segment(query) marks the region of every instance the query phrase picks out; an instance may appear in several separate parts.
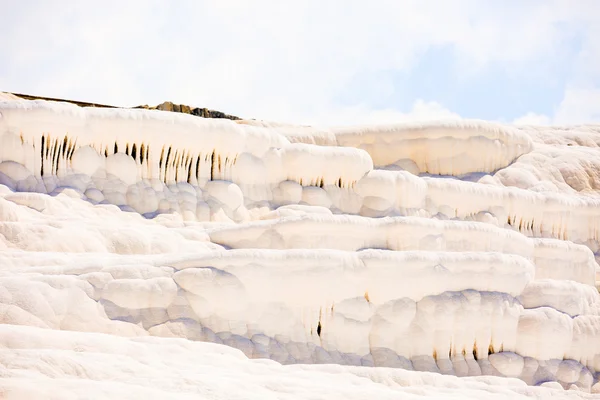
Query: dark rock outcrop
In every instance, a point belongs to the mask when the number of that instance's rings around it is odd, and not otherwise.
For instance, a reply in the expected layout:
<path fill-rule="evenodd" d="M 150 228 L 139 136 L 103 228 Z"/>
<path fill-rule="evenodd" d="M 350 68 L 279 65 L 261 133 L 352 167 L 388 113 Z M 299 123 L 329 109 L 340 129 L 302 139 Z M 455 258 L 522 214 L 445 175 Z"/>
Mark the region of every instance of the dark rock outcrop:
<path fill-rule="evenodd" d="M 155 109 L 164 111 L 184 113 L 193 115 L 205 118 L 221 118 L 233 120 L 240 120 L 241 118 L 223 113 L 223 112 L 212 110 L 205 108 L 192 108 L 186 105 L 175 104 L 171 102 L 165 102 L 154 107 L 146 105 L 139 106 L 135 108 L 149 109 L 150 110 Z"/>

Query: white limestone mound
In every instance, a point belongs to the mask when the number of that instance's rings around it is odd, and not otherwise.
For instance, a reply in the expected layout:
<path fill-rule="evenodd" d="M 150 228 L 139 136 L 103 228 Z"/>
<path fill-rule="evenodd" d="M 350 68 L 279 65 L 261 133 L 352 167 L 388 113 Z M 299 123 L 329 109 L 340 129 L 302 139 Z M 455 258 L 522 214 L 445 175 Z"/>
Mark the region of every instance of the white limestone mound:
<path fill-rule="evenodd" d="M 518 127 L 474 121 L 331 128 L 299 126 L 269 122 L 216 120 L 154 110 L 85 108 L 59 102 L 27 101 L 0 94 L 0 397 L 10 399 L 63 398 L 234 398 L 435 398 L 452 396 L 457 389 L 461 398 L 590 398 L 599 391 L 600 351 L 600 237 L 599 130 L 597 126 L 559 127 Z"/>
<path fill-rule="evenodd" d="M 339 128 L 334 130 L 338 145 L 365 149 L 372 157 L 376 166 L 380 167 L 396 165 L 402 168 L 408 161 L 417 167 L 419 173 L 426 173 L 457 176 L 475 172 L 492 172 L 507 166 L 518 157 L 532 150 L 532 140 L 527 134 L 513 128 L 479 121 L 461 122 L 449 121 L 429 124 L 410 124 L 357 128 Z"/>

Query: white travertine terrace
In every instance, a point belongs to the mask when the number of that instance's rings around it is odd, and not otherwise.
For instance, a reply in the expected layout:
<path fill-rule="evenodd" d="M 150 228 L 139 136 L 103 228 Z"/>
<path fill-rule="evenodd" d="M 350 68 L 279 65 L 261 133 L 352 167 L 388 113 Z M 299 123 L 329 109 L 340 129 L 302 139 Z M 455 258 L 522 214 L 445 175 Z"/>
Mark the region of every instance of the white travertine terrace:
<path fill-rule="evenodd" d="M 10 398 L 42 398 L 44 391 L 56 390 L 56 397 L 137 398 L 129 394 L 141 376 L 148 377 L 146 398 L 192 398 L 208 368 L 227 369 L 243 398 L 288 397 L 276 389 L 279 378 L 292 388 L 310 381 L 323 398 L 393 398 L 401 393 L 442 396 L 444 386 L 463 387 L 465 398 L 589 397 L 600 390 L 600 269 L 598 265 L 600 218 L 600 129 L 596 127 L 516 127 L 473 121 L 344 128 L 316 128 L 252 121 L 216 120 L 160 111 L 87 108 L 57 102 L 25 101 L 4 97 L 0 103 L 0 395 Z M 204 395 L 217 395 L 220 386 L 234 383 L 215 374 L 216 382 Z M 161 376 L 184 384 L 162 384 Z M 356 393 L 338 388 L 359 385 Z M 96 381 L 110 382 L 98 391 Z"/>
<path fill-rule="evenodd" d="M 475 172 L 490 172 L 506 167 L 520 156 L 532 150 L 532 140 L 528 135 L 513 128 L 482 122 L 447 122 L 449 123 L 380 126 L 359 128 L 341 128 L 334 131 L 337 145 L 366 149 L 371 156 L 375 165 L 379 167 L 396 166 L 419 173 L 428 173 L 442 175 L 462 175 Z"/>

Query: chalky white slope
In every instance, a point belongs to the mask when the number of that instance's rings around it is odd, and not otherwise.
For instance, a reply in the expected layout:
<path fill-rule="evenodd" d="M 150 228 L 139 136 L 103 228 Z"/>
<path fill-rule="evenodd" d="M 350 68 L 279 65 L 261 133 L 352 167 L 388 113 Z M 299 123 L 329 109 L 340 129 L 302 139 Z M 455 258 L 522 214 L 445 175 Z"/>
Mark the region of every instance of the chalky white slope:
<path fill-rule="evenodd" d="M 6 398 L 354 398 L 443 397 L 470 398 L 589 398 L 600 389 L 600 296 L 597 289 L 600 216 L 600 130 L 596 127 L 552 128 L 502 126 L 478 121 L 373 127 L 319 129 L 251 121 L 215 120 L 162 111 L 80 108 L 71 104 L 7 99 L 0 103 L 0 394 Z"/>

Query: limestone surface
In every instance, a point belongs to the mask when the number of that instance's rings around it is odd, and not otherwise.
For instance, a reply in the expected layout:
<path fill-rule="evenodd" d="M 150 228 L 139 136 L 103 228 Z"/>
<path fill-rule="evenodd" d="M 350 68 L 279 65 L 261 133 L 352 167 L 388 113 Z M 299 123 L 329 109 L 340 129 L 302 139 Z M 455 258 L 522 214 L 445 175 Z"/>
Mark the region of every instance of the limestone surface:
<path fill-rule="evenodd" d="M 600 390 L 600 265 L 600 130 L 595 127 L 516 127 L 477 121 L 433 121 L 421 124 L 330 128 L 305 127 L 256 121 L 205 118 L 159 110 L 80 107 L 62 102 L 21 100 L 4 96 L 0 101 L 0 397 L 8 399 L 79 398 L 435 398 L 459 395 L 463 398 L 590 398 Z"/>

